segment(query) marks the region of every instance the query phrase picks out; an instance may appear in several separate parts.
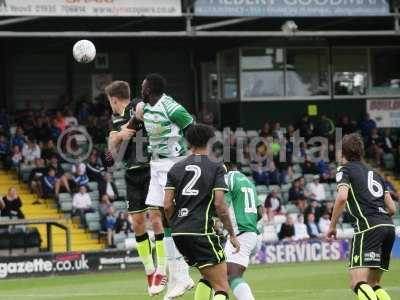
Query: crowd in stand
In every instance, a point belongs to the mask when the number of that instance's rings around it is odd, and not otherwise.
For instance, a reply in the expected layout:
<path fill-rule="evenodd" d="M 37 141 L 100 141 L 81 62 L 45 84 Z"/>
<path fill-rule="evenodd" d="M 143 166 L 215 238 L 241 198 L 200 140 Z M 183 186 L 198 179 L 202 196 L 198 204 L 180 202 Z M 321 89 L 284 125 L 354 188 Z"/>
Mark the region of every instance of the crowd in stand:
<path fill-rule="evenodd" d="M 271 143 L 267 144 L 261 142 L 256 145 L 255 158 L 245 149 L 243 156 L 248 161 L 239 167 L 259 186 L 268 187 L 260 192 L 264 202 L 264 224 L 279 224 L 278 237 L 282 240 L 294 240 L 320 237 L 327 229 L 332 211 L 334 196 L 333 190 L 327 190 L 326 186 L 335 182 L 336 153 L 335 148 L 335 127 L 341 127 L 344 134 L 356 131 L 361 133 L 365 142 L 368 159 L 374 164 L 389 170 L 400 170 L 400 141 L 396 132 L 386 129 L 382 131 L 377 128 L 375 123 L 367 114 L 358 122 L 346 116 L 341 116 L 336 124 L 324 114 L 317 118 L 311 118 L 306 115 L 297 123 L 284 128 L 278 123 L 265 122 L 259 131 L 253 131 L 254 136 L 270 139 Z M 113 202 L 123 200 L 109 170 L 103 166 L 100 147 L 95 147 L 86 161 L 77 163 L 66 170 L 57 149 L 58 138 L 70 126 L 84 126 L 91 137 L 95 145 L 105 145 L 110 123 L 110 111 L 103 105 L 93 105 L 85 102 L 79 104 L 74 114 L 68 106 L 62 111 L 52 111 L 43 109 L 37 112 L 29 110 L 19 112 L 12 123 L 16 125 L 12 131 L 9 116 L 4 112 L 0 112 L 0 159 L 4 169 L 30 169 L 29 186 L 38 197 L 34 203 L 41 203 L 42 199 L 53 197 L 57 199 L 60 193 L 69 193 L 72 197 L 72 211 L 74 215 L 79 216 L 82 227 L 87 226 L 85 215 L 96 210 L 100 213 L 102 230 L 107 233 L 108 244 L 112 247 L 114 234 L 121 232 L 128 233 L 133 231 L 128 213 L 115 209 Z M 22 204 L 13 188 L 0 202 L 1 215 L 24 217 L 20 209 Z M 295 147 L 293 140 L 297 132 L 307 140 L 315 136 L 325 137 L 330 142 L 325 150 L 328 155 L 315 161 L 313 146 L 304 141 Z M 90 193 L 89 182 L 96 182 L 100 200 L 99 206 L 94 208 Z M 238 138 L 237 134 L 232 134 L 230 140 L 231 147 L 235 150 Z M 280 160 L 283 137 L 285 139 L 285 161 Z M 397 194 L 395 188 L 388 181 L 388 187 L 396 200 Z M 287 211 L 287 204 L 297 209 L 292 211 Z M 272 160 L 267 154 L 272 152 Z M 305 180 L 306 175 L 311 176 Z"/>

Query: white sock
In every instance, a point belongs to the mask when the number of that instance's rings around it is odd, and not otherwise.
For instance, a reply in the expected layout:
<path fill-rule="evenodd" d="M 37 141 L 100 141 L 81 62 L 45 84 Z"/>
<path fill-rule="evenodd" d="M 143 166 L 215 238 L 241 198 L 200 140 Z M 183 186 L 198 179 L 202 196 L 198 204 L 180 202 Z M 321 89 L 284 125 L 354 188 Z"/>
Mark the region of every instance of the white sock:
<path fill-rule="evenodd" d="M 243 282 L 238 285 L 237 285 L 233 291 L 233 293 L 237 299 L 238 300 L 255 300 L 249 285 L 247 283 Z"/>
<path fill-rule="evenodd" d="M 165 237 L 164 242 L 169 272 L 169 280 L 173 282 L 174 281 L 187 281 L 189 277 L 189 268 L 185 261 L 184 261 L 183 257 L 177 249 L 174 243 L 173 238 L 169 237 Z"/>

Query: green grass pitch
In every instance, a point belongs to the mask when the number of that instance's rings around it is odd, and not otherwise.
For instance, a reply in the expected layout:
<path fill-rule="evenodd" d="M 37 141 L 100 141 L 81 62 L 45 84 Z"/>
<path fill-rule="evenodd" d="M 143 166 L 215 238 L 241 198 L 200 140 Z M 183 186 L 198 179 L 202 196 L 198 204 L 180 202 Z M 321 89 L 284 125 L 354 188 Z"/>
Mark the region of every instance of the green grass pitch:
<path fill-rule="evenodd" d="M 0 281 L 0 300 L 108 300 L 135 300 L 150 299 L 150 297 L 146 293 L 145 280 L 142 271 L 119 272 L 104 274 L 93 274 L 74 276 L 62 276 L 46 278 L 20 279 L 15 279 Z M 312 263 L 263 266 L 253 266 L 248 271 L 246 277 L 254 291 L 256 300 L 278 299 L 283 300 L 339 300 L 356 299 L 348 287 L 348 278 L 345 262 L 325 262 L 323 263 Z M 383 286 L 387 288 L 393 300 L 400 299 L 400 260 L 392 262 L 391 271 L 384 275 Z M 193 291 L 186 296 L 179 299 L 183 300 L 193 299 Z M 197 272 L 193 271 L 193 277 L 197 280 L 199 276 Z M 158 300 L 163 296 L 158 296 L 151 299 Z"/>

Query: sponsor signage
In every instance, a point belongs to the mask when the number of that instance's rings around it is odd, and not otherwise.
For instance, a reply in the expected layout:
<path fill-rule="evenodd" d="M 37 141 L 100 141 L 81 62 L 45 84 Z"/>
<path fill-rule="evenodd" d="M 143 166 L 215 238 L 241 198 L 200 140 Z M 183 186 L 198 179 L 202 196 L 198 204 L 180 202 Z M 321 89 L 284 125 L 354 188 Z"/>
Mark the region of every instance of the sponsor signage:
<path fill-rule="evenodd" d="M 0 16 L 35 16 L 88 17 L 126 17 L 149 16 L 180 16 L 182 13 L 181 0 L 0 0 Z"/>
<path fill-rule="evenodd" d="M 272 243 L 264 243 L 255 258 L 255 262 L 260 264 L 289 263 L 312 262 L 345 260 L 348 255 L 350 244 L 348 240 L 338 240 L 331 243 L 318 240 L 311 240 L 307 241 L 286 242 Z"/>
<path fill-rule="evenodd" d="M 355 1 L 351 0 L 197 0 L 195 3 L 195 15 L 202 16 L 237 16 L 260 17 L 266 16 L 275 17 L 302 17 L 313 16 L 318 17 L 341 16 L 367 16 L 388 15 L 390 11 L 389 8 L 389 0 L 359 0 Z"/>
<path fill-rule="evenodd" d="M 98 252 L 53 254 L 49 253 L 30 256 L 0 257 L 0 279 L 37 276 L 44 276 L 66 274 L 78 274 L 86 272 L 99 272 L 107 270 L 118 270 L 131 269 L 141 265 L 140 260 L 136 251 L 111 251 L 109 252 Z"/>
<path fill-rule="evenodd" d="M 367 111 L 370 115 L 371 119 L 375 120 L 377 127 L 382 128 L 387 127 L 396 128 L 400 127 L 400 99 L 368 99 L 367 102 Z"/>

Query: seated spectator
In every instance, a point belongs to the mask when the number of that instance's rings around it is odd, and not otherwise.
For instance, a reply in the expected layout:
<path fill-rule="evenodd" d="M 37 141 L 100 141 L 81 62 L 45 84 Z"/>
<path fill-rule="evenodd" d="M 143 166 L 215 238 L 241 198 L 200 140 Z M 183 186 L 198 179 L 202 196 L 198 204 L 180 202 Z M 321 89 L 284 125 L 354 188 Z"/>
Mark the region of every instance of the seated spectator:
<path fill-rule="evenodd" d="M 0 204 L 1 216 L 5 217 L 23 219 L 25 218 L 23 213 L 21 209 L 22 205 L 22 202 L 18 195 L 15 187 L 11 187 L 10 189 L 9 187 L 7 194 L 1 199 Z"/>
<path fill-rule="evenodd" d="M 89 193 L 87 193 L 87 189 L 84 185 L 79 187 L 79 192 L 75 194 L 74 194 L 72 203 L 73 211 L 73 215 L 77 215 L 80 217 L 81 225 L 85 227 L 87 226 L 85 218 L 85 214 L 93 211 L 91 199 Z"/>
<path fill-rule="evenodd" d="M 396 189 L 390 180 L 390 179 L 388 174 L 384 174 L 384 181 L 386 189 L 390 194 L 395 201 L 399 201 L 399 197 L 398 193 Z"/>
<path fill-rule="evenodd" d="M 272 189 L 270 194 L 267 197 L 264 204 L 265 210 L 265 214 L 269 222 L 273 222 L 275 214 L 276 215 L 285 214 L 284 208 L 282 204 L 282 200 L 277 196 L 277 192 L 276 189 Z"/>
<path fill-rule="evenodd" d="M 54 117 L 51 122 L 50 131 L 51 135 L 51 139 L 56 142 L 61 134 L 61 130 L 58 126 L 58 123 L 56 119 Z"/>
<path fill-rule="evenodd" d="M 50 138 L 51 134 L 48 118 L 47 118 L 43 116 L 39 116 L 35 121 L 34 130 L 33 134 L 38 141 L 44 143 Z"/>
<path fill-rule="evenodd" d="M 104 222 L 109 208 L 114 206 L 107 195 L 102 195 L 100 202 L 99 209 L 100 216 L 103 229 L 106 231 Z"/>
<path fill-rule="evenodd" d="M 35 160 L 35 168 L 31 170 L 29 177 L 29 186 L 32 192 L 36 194 L 39 198 L 43 197 L 43 191 L 42 184 L 43 178 L 46 174 L 46 169 L 44 159 L 40 158 Z M 42 203 L 38 199 L 33 202 L 33 204 L 38 204 Z"/>
<path fill-rule="evenodd" d="M 324 212 L 318 223 L 318 226 L 321 233 L 324 234 L 329 230 L 330 222 L 330 217 L 329 212 Z"/>
<path fill-rule="evenodd" d="M 78 126 L 78 122 L 77 118 L 74 117 L 72 111 L 69 109 L 68 108 L 65 112 L 65 119 L 64 117 L 66 128 L 74 126 Z"/>
<path fill-rule="evenodd" d="M 51 168 L 47 168 L 47 174 L 43 177 L 42 188 L 42 196 L 45 198 L 49 198 L 55 195 L 55 191 L 58 180 L 56 176 L 56 171 L 54 168 L 50 167 Z"/>
<path fill-rule="evenodd" d="M 0 160 L 4 168 L 4 169 L 8 170 L 9 169 L 11 165 L 10 156 L 10 146 L 6 139 L 7 138 L 3 135 L 0 135 Z"/>
<path fill-rule="evenodd" d="M 318 202 L 314 199 L 315 200 L 311 200 L 310 205 L 308 205 L 304 212 L 304 215 L 307 221 L 309 213 L 314 215 L 314 219 L 317 223 L 320 217 L 322 212 L 321 213 L 321 208 Z"/>
<path fill-rule="evenodd" d="M 333 175 L 331 171 L 331 169 L 329 165 L 329 162 L 325 161 L 326 160 L 322 158 L 319 162 L 318 165 L 319 173 L 321 178 L 321 182 L 327 182 L 325 183 L 333 182 Z"/>
<path fill-rule="evenodd" d="M 378 128 L 372 128 L 370 136 L 367 137 L 366 142 L 366 151 L 368 156 L 372 158 L 374 163 L 377 165 L 379 165 L 381 161 L 381 158 L 383 154 L 383 148 L 382 139 L 379 134 Z"/>
<path fill-rule="evenodd" d="M 370 117 L 369 113 L 366 113 L 364 116 L 363 120 L 360 123 L 361 132 L 364 139 L 366 139 L 370 136 L 373 129 L 376 128 L 376 122 L 372 119 Z"/>
<path fill-rule="evenodd" d="M 29 165 L 30 165 L 34 164 L 35 160 L 36 159 L 41 158 L 41 152 L 40 148 L 36 142 L 36 141 L 31 138 L 30 137 L 27 141 L 26 145 L 25 143 L 22 149 L 23 163 Z"/>
<path fill-rule="evenodd" d="M 50 161 L 53 156 L 58 156 L 58 152 L 56 147 L 54 141 L 50 139 L 51 140 L 48 140 L 43 148 L 42 154 L 42 158 L 46 160 L 46 161 Z"/>
<path fill-rule="evenodd" d="M 81 186 L 83 185 L 87 186 L 89 182 L 89 179 L 86 174 L 86 165 L 83 163 L 76 163 L 78 164 L 74 164 L 71 169 L 72 175 L 72 183 L 74 187 L 73 189 L 76 190 Z"/>
<path fill-rule="evenodd" d="M 114 241 L 114 235 L 116 231 L 117 220 L 116 219 L 114 213 L 115 215 L 115 210 L 113 206 L 110 206 L 107 211 L 107 213 L 105 217 L 105 228 L 107 232 L 107 238 L 108 248 L 115 248 Z"/>
<path fill-rule="evenodd" d="M 304 223 L 304 216 L 301 214 L 298 215 L 298 220 L 294 225 L 295 234 L 294 239 L 297 240 L 306 240 L 310 238 L 310 237 L 308 233 L 307 227 Z"/>
<path fill-rule="evenodd" d="M 278 234 L 279 241 L 280 240 L 293 240 L 294 236 L 295 236 L 295 232 L 293 218 L 288 214 L 286 215 L 287 219 L 286 222 L 282 224 L 282 225 Z"/>
<path fill-rule="evenodd" d="M 57 111 L 55 117 L 56 125 L 60 130 L 62 132 L 66 129 L 67 123 L 66 125 L 65 117 L 64 117 L 62 112 L 61 111 Z"/>
<path fill-rule="evenodd" d="M 54 192 L 56 197 L 57 197 L 61 190 L 69 193 L 73 193 L 72 192 L 67 175 L 59 162 L 58 156 L 57 155 L 53 155 L 50 160 L 50 162 L 48 166 L 50 169 L 50 167 L 54 169 L 55 171 L 55 175 L 57 179 Z"/>
<path fill-rule="evenodd" d="M 292 186 L 289 190 L 289 202 L 290 202 L 297 206 L 301 212 L 304 212 L 307 206 L 307 202 L 304 193 L 300 187 L 300 179 L 296 179 L 292 184 Z"/>
<path fill-rule="evenodd" d="M 308 234 L 310 237 L 311 238 L 317 238 L 322 237 L 322 235 L 315 221 L 315 216 L 313 213 L 309 213 L 307 216 L 307 226 Z"/>
<path fill-rule="evenodd" d="M 313 181 L 308 184 L 306 188 L 309 194 L 309 196 L 312 200 L 316 200 L 319 202 L 325 201 L 326 199 L 326 195 L 324 187 L 320 182 L 320 177 L 319 175 L 315 175 L 313 178 Z"/>
<path fill-rule="evenodd" d="M 257 146 L 256 151 L 256 156 L 252 161 L 251 163 L 252 175 L 256 185 L 268 185 L 269 183 L 268 165 L 268 160 L 266 156 L 267 154 L 267 147 L 264 143 L 260 142 Z"/>
<path fill-rule="evenodd" d="M 307 155 L 304 157 L 304 161 L 301 165 L 302 170 L 303 174 L 317 174 L 319 173 L 319 169 L 318 168 L 315 164 L 316 163 L 312 162 L 309 155 Z"/>
<path fill-rule="evenodd" d="M 103 178 L 102 174 L 105 170 L 105 169 L 99 161 L 97 156 L 96 153 L 92 153 L 89 158 L 89 160 L 86 165 L 86 167 L 87 175 L 90 181 L 95 181 L 99 184 L 101 182 Z"/>
<path fill-rule="evenodd" d="M 270 124 L 266 121 L 265 121 L 263 125 L 261 131 L 260 129 L 259 136 L 265 138 L 272 136 L 271 135 Z"/>
<path fill-rule="evenodd" d="M 356 131 L 357 127 L 357 126 L 356 122 L 352 121 L 351 122 L 349 118 L 347 115 L 343 115 L 341 118 L 341 120 L 339 122 L 338 127 L 342 128 L 342 131 L 343 135 L 352 133 Z"/>
<path fill-rule="evenodd" d="M 23 129 L 19 126 L 17 126 L 16 131 L 13 137 L 12 138 L 11 143 L 12 147 L 17 146 L 18 146 L 20 150 L 22 150 L 24 145 L 26 141 L 26 137 L 24 135 Z"/>
<path fill-rule="evenodd" d="M 115 184 L 112 180 L 112 176 L 111 173 L 106 173 L 105 175 L 104 173 L 103 180 L 100 182 L 99 187 L 99 194 L 102 195 L 106 194 L 112 202 L 117 200 L 118 198 L 118 190 Z"/>
<path fill-rule="evenodd" d="M 268 165 L 267 173 L 268 175 L 268 179 L 267 184 L 270 185 L 280 185 L 282 180 L 281 179 L 281 174 L 279 170 L 277 169 L 275 164 L 274 161 L 270 161 Z"/>
<path fill-rule="evenodd" d="M 120 212 L 116 221 L 115 230 L 116 233 L 124 232 L 126 234 L 133 232 L 133 227 L 132 222 L 130 219 L 128 212 L 124 211 L 126 212 Z"/>
<path fill-rule="evenodd" d="M 389 128 L 385 128 L 381 143 L 383 150 L 383 152 L 387 154 L 390 153 L 394 153 L 397 146 L 396 143 L 391 134 L 391 129 Z"/>
<path fill-rule="evenodd" d="M 13 148 L 12 154 L 11 157 L 12 166 L 16 168 L 18 168 L 20 164 L 22 161 L 22 153 L 18 145 L 15 145 Z"/>

